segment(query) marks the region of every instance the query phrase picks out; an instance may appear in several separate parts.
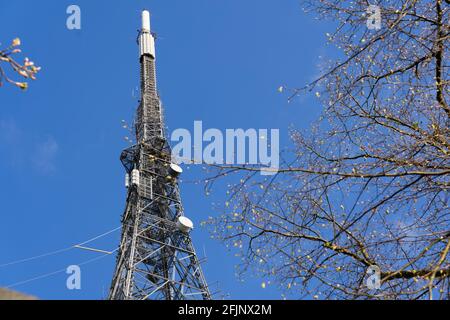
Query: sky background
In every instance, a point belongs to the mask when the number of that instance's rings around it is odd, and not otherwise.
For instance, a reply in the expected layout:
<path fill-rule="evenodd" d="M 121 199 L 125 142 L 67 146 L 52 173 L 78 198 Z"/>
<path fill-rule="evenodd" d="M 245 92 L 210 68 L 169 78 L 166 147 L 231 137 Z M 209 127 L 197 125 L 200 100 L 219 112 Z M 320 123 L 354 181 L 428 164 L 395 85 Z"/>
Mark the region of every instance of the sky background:
<path fill-rule="evenodd" d="M 324 41 L 332 26 L 303 13 L 298 0 L 197 0 L 109 1 L 103 0 L 69 1 L 0 1 L 0 41 L 5 47 L 16 37 L 21 37 L 23 51 L 43 69 L 26 93 L 11 85 L 0 89 L 0 287 L 38 278 L 13 288 L 46 299 L 102 299 L 107 297 L 115 261 L 114 254 L 82 266 L 82 290 L 66 289 L 65 267 L 100 257 L 98 253 L 73 250 L 14 265 L 3 264 L 69 247 L 119 227 L 121 214 L 125 204 L 124 171 L 119 160 L 120 151 L 128 145 L 124 138 L 128 133 L 121 127 L 121 120 L 131 121 L 138 103 L 139 67 L 136 39 L 142 8 L 152 11 L 152 28 L 157 34 L 157 68 L 158 86 L 165 108 L 165 119 L 170 132 L 178 127 L 193 130 L 194 120 L 202 120 L 204 128 L 280 129 L 280 147 L 289 147 L 288 126 L 306 129 L 322 110 L 316 99 L 305 97 L 288 104 L 287 97 L 276 90 L 282 85 L 292 87 L 303 86 L 319 74 L 320 59 L 331 52 Z M 213 203 L 225 202 L 225 190 L 218 190 L 210 196 L 204 194 L 202 185 L 188 182 L 201 178 L 203 171 L 201 167 L 192 167 L 184 173 L 181 189 L 186 214 L 197 226 L 192 235 L 199 257 L 207 256 L 204 272 L 213 291 L 220 290 L 216 298 L 249 299 L 281 299 L 282 291 L 271 283 L 262 289 L 261 283 L 270 281 L 249 273 L 243 282 L 235 277 L 235 266 L 239 261 L 234 251 L 229 251 L 220 243 L 210 238 L 208 231 L 200 226 L 200 222 L 215 214 Z M 80 5 L 82 12 L 82 30 L 66 29 L 66 8 L 72 4 Z M 115 250 L 121 232 L 117 231 L 88 245 L 105 250 Z"/>

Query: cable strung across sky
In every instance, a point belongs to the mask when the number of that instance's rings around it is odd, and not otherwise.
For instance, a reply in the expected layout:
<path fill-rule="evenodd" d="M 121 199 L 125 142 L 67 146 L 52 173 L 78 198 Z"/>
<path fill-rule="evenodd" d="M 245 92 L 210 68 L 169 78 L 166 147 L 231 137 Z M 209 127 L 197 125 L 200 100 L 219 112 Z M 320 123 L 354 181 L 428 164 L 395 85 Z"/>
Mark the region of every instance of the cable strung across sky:
<path fill-rule="evenodd" d="M 120 226 L 92 238 L 80 243 L 76 244 L 72 246 L 48 252 L 38 255 L 13 261 L 6 263 L 0 264 L 0 268 L 6 267 L 35 260 L 55 255 L 69 251 L 76 248 L 81 249 L 88 249 L 84 247 L 83 246 L 96 240 L 106 236 L 122 228 L 122 226 Z M 98 252 L 106 253 L 106 251 L 98 250 Z"/>

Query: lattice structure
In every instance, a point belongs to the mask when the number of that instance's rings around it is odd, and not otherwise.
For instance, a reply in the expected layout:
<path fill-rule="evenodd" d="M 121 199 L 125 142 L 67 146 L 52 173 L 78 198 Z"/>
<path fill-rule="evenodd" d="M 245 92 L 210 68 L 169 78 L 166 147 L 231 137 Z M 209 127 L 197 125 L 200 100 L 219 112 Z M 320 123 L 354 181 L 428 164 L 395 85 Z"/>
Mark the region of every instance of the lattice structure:
<path fill-rule="evenodd" d="M 135 127 L 137 144 L 122 152 L 121 159 L 127 173 L 126 181 L 128 188 L 127 204 L 122 219 L 123 226 L 121 242 L 109 298 L 115 300 L 137 300 L 154 299 L 165 300 L 210 299 L 210 294 L 198 259 L 194 249 L 190 235 L 192 224 L 184 215 L 178 185 L 178 177 L 182 171 L 180 167 L 172 162 L 171 151 L 165 136 L 162 106 L 157 92 L 156 79 L 154 38 L 150 31 L 150 16 L 147 10 L 142 13 L 143 22 L 140 37 L 141 93 L 141 101 L 137 111 Z"/>

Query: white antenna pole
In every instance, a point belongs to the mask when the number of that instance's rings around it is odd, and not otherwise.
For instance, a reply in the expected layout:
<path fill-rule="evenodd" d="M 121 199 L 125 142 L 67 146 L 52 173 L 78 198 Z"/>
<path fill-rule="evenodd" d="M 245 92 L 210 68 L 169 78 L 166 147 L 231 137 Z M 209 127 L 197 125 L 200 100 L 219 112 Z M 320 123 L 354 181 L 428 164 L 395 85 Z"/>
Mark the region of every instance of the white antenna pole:
<path fill-rule="evenodd" d="M 150 32 L 150 12 L 148 10 L 144 10 L 142 13 L 142 28 L 143 32 L 144 30 Z"/>
<path fill-rule="evenodd" d="M 151 57 L 155 58 L 155 41 L 153 35 L 151 34 L 150 23 L 150 13 L 148 10 L 144 10 L 143 12 L 142 10 L 142 27 L 140 37 L 140 56 L 146 55 L 150 55 Z"/>

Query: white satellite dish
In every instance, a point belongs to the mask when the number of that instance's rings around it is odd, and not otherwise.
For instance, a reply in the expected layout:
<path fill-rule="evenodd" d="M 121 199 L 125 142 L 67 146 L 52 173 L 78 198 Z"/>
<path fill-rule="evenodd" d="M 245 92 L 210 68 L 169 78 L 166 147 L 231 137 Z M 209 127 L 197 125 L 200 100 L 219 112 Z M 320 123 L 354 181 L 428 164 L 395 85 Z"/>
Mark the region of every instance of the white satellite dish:
<path fill-rule="evenodd" d="M 180 166 L 174 163 L 172 163 L 171 165 L 170 163 L 169 174 L 174 177 L 178 177 L 181 173 L 182 175 L 183 170 Z"/>
<path fill-rule="evenodd" d="M 194 227 L 193 222 L 189 219 L 187 217 L 181 216 L 178 218 L 177 225 L 178 229 L 183 232 L 185 233 L 189 233 Z"/>

